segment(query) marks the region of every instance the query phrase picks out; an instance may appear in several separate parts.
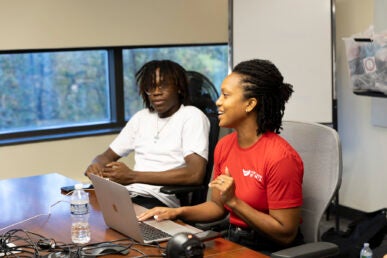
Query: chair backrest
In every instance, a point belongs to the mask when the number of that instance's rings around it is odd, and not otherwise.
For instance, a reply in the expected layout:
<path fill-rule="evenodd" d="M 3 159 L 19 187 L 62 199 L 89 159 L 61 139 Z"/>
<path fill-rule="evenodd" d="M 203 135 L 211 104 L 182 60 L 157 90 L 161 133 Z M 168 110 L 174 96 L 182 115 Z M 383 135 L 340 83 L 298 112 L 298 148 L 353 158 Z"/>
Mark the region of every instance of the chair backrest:
<path fill-rule="evenodd" d="M 198 204 L 206 201 L 207 197 L 208 188 L 208 184 L 211 179 L 213 168 L 213 156 L 215 147 L 218 141 L 219 135 L 219 125 L 217 112 L 217 108 L 215 103 L 219 95 L 215 87 L 211 81 L 205 76 L 199 72 L 191 71 L 187 71 L 188 83 L 188 87 L 190 94 L 191 100 L 191 104 L 197 107 L 203 111 L 207 116 L 210 122 L 209 145 L 208 161 L 207 163 L 205 177 L 203 181 L 203 186 L 201 191 L 197 191 L 193 192 L 191 198 L 190 205 Z"/>
<path fill-rule="evenodd" d="M 188 87 L 191 103 L 195 106 L 202 110 L 206 115 L 211 114 L 217 114 L 217 108 L 215 103 L 219 96 L 218 92 L 213 84 L 207 77 L 200 73 L 195 71 L 187 71 Z"/>
<path fill-rule="evenodd" d="M 282 125 L 283 129 L 280 135 L 287 140 L 300 155 L 304 164 L 303 191 L 302 221 L 301 230 L 307 243 L 312 242 L 317 242 L 319 239 L 319 224 L 327 208 L 332 201 L 341 184 L 342 163 L 341 146 L 338 134 L 333 128 L 318 123 L 294 121 L 283 121 Z"/>

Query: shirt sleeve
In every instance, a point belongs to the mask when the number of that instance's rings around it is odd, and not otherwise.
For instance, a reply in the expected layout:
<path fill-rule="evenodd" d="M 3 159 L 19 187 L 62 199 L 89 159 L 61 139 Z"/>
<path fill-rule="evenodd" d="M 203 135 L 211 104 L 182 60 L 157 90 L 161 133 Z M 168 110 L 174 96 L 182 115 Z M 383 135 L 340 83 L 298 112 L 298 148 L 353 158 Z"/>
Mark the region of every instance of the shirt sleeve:
<path fill-rule="evenodd" d="M 302 205 L 302 189 L 303 167 L 302 161 L 301 161 L 296 157 L 292 155 L 288 155 L 276 163 L 275 163 L 271 169 L 268 176 L 267 187 L 267 193 L 268 203 L 269 209 L 280 209 L 287 208 L 298 207 Z"/>
<path fill-rule="evenodd" d="M 137 133 L 139 126 L 138 126 L 140 122 L 140 112 L 138 112 L 129 120 L 125 126 L 109 146 L 115 153 L 122 157 L 126 156 L 134 150 L 134 147 L 135 137 Z"/>

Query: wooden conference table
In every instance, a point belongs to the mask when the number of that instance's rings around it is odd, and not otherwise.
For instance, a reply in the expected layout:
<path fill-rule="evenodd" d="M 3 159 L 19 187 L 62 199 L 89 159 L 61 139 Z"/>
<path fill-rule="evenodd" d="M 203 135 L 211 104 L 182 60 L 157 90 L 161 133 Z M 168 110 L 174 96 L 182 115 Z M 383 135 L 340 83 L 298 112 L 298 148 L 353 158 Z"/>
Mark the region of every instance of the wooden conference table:
<path fill-rule="evenodd" d="M 14 179 L 0 180 L 0 236 L 12 229 L 21 229 L 42 235 L 47 238 L 54 239 L 56 242 L 71 243 L 71 238 L 70 233 L 71 223 L 69 209 L 69 197 L 65 194 L 61 193 L 60 187 L 77 183 L 78 182 L 57 173 L 48 174 Z M 94 191 L 89 191 L 91 208 L 90 213 L 91 239 L 91 243 L 97 243 L 107 241 L 111 241 L 126 238 L 123 235 L 107 227 L 104 222 Z M 268 257 L 265 255 L 257 252 L 229 241 L 222 238 L 217 238 L 205 242 L 205 257 Z M 160 255 L 159 249 L 153 247 L 135 246 L 147 255 Z M 135 252 L 130 252 L 127 256 L 138 256 L 139 254 Z M 166 246 L 166 243 L 162 243 L 161 246 Z M 111 257 L 120 257 L 116 255 Z"/>

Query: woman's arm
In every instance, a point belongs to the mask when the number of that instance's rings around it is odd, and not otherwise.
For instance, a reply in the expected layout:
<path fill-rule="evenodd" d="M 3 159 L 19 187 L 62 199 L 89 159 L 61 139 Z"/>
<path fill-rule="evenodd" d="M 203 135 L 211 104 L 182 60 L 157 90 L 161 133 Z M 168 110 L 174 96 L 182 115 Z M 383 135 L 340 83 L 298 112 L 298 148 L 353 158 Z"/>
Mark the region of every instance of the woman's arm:
<path fill-rule="evenodd" d="M 223 217 L 226 211 L 223 207 L 212 201 L 208 201 L 194 206 L 185 206 L 177 208 L 156 207 L 147 211 L 143 213 L 138 216 L 139 221 L 143 221 L 148 219 L 152 217 L 159 221 L 169 219 L 182 219 L 188 221 L 202 222 L 206 222 L 215 221 Z"/>
<path fill-rule="evenodd" d="M 262 233 L 268 237 L 276 241 L 285 245 L 290 243 L 293 241 L 297 234 L 300 221 L 301 211 L 300 207 L 284 209 L 273 210 L 269 210 L 269 214 L 264 213 L 256 210 L 244 202 L 238 199 L 237 199 L 232 202 L 228 202 L 225 204 L 232 209 L 234 213 L 242 219 L 252 228 Z"/>
<path fill-rule="evenodd" d="M 224 217 L 227 212 L 216 189 L 213 189 L 211 196 L 211 200 L 194 206 L 186 206 L 175 208 L 157 207 L 149 210 L 142 214 L 138 217 L 140 221 L 142 221 L 153 217 L 157 220 L 174 219 L 180 218 L 188 221 L 199 222 L 210 222 L 218 220 Z M 210 187 L 212 187 L 210 182 Z"/>
<path fill-rule="evenodd" d="M 255 209 L 235 196 L 235 186 L 234 179 L 229 174 L 227 168 L 225 174 L 220 175 L 216 179 L 212 181 L 210 185 L 213 189 L 213 196 L 221 202 L 228 206 L 234 213 L 248 224 L 252 228 L 272 239 L 283 244 L 288 244 L 292 242 L 297 234 L 301 215 L 301 209 L 300 207 L 284 209 L 269 210 L 268 214 L 262 212 Z"/>

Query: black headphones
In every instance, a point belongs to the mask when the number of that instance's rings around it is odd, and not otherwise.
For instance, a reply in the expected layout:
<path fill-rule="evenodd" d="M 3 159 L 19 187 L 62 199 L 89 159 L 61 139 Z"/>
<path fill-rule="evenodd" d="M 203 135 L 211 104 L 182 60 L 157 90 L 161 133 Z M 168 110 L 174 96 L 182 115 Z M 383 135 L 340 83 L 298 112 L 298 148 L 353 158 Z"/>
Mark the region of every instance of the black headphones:
<path fill-rule="evenodd" d="M 167 258 L 184 258 L 182 257 L 202 258 L 204 253 L 205 246 L 198 237 L 193 234 L 189 233 L 178 233 L 169 240 L 166 248 L 166 252 Z"/>

